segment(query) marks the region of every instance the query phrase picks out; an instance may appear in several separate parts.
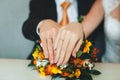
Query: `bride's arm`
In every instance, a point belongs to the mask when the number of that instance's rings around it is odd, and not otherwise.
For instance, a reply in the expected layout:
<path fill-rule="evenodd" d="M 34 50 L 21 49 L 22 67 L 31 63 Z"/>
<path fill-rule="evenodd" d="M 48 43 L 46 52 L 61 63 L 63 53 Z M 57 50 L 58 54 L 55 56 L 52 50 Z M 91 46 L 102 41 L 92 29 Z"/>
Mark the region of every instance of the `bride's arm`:
<path fill-rule="evenodd" d="M 95 30 L 102 20 L 104 15 L 104 10 L 102 4 L 102 0 L 96 0 L 92 7 L 90 11 L 84 19 L 83 22 L 82 22 L 85 35 L 87 37 Z"/>

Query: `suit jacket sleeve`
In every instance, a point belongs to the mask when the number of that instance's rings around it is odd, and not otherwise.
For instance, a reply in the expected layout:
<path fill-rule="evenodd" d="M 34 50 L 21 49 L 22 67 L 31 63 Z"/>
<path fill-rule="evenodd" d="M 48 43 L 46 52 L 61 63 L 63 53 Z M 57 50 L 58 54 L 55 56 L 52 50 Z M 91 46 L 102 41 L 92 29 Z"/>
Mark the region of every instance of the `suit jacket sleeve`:
<path fill-rule="evenodd" d="M 40 23 L 38 22 L 42 20 L 41 19 L 40 15 L 37 15 L 40 13 L 38 9 L 41 7 L 37 6 L 39 4 L 34 0 L 32 0 L 30 3 L 30 13 L 28 18 L 24 23 L 22 29 L 22 30 L 24 37 L 30 40 L 36 41 L 35 40 L 39 39 L 39 37 L 36 32 L 36 28 L 38 23 Z"/>
<path fill-rule="evenodd" d="M 30 13 L 28 18 L 24 23 L 22 29 L 23 34 L 25 37 L 26 38 L 30 40 L 33 40 L 34 41 L 39 39 L 39 37 L 36 32 L 36 28 L 39 22 L 44 19 L 51 19 L 55 21 L 57 20 L 57 15 L 55 1 L 53 0 L 31 0 L 30 3 Z"/>

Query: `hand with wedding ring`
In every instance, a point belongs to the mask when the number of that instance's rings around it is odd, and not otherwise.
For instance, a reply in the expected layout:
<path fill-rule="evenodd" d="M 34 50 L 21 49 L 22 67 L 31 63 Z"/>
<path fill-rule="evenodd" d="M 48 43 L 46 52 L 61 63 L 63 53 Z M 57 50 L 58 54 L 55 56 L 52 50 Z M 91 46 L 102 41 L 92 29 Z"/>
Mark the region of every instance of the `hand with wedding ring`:
<path fill-rule="evenodd" d="M 51 64 L 54 63 L 54 59 L 53 61 L 54 57 L 53 59 L 54 55 L 53 44 L 54 44 L 57 34 L 59 30 L 59 24 L 58 24 L 55 22 L 51 20 L 47 20 L 49 19 L 41 21 L 38 25 L 39 31 L 40 29 L 40 35 L 39 33 L 40 37 L 40 38 L 42 42 L 42 46 L 45 57 L 46 58 L 48 58 Z"/>
<path fill-rule="evenodd" d="M 82 43 L 84 34 L 83 35 L 83 31 L 82 24 L 75 22 L 73 22 L 69 24 L 62 27 L 59 31 L 54 45 L 54 50 L 56 51 L 54 59 L 56 64 L 57 64 L 57 66 L 64 64 L 66 64 L 68 61 L 71 55 L 75 57 L 76 57 L 76 53 L 79 49 Z"/>

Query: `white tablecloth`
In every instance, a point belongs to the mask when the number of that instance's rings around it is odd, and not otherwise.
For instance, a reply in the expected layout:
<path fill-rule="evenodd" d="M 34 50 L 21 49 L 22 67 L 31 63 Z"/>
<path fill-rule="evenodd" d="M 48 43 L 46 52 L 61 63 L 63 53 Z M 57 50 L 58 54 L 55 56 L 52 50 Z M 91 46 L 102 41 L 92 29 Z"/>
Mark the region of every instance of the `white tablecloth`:
<path fill-rule="evenodd" d="M 0 80 L 51 80 L 50 76 L 44 77 L 40 77 L 38 72 L 35 70 L 33 70 L 33 67 L 29 67 L 27 66 L 30 62 L 30 60 L 26 60 L 12 59 L 0 59 Z M 101 75 L 93 76 L 93 79 L 96 80 L 120 80 L 120 64 L 110 63 L 96 63 L 95 66 L 96 64 L 95 68 L 103 73 Z"/>

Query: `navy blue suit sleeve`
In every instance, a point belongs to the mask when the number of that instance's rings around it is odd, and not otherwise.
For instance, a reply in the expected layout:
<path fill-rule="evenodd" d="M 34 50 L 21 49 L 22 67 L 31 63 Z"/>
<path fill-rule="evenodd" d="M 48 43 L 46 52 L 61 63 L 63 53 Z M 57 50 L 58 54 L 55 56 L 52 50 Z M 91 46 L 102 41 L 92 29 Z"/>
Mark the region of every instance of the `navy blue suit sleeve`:
<path fill-rule="evenodd" d="M 22 29 L 22 34 L 23 32 L 24 37 L 30 40 L 34 41 L 39 39 L 39 37 L 36 32 L 36 28 L 38 24 L 41 20 L 47 19 L 51 19 L 55 21 L 57 20 L 57 15 L 56 6 L 54 0 L 31 0 L 30 3 L 29 7 L 31 8 L 29 9 L 30 11 L 28 19 L 24 22 Z"/>

